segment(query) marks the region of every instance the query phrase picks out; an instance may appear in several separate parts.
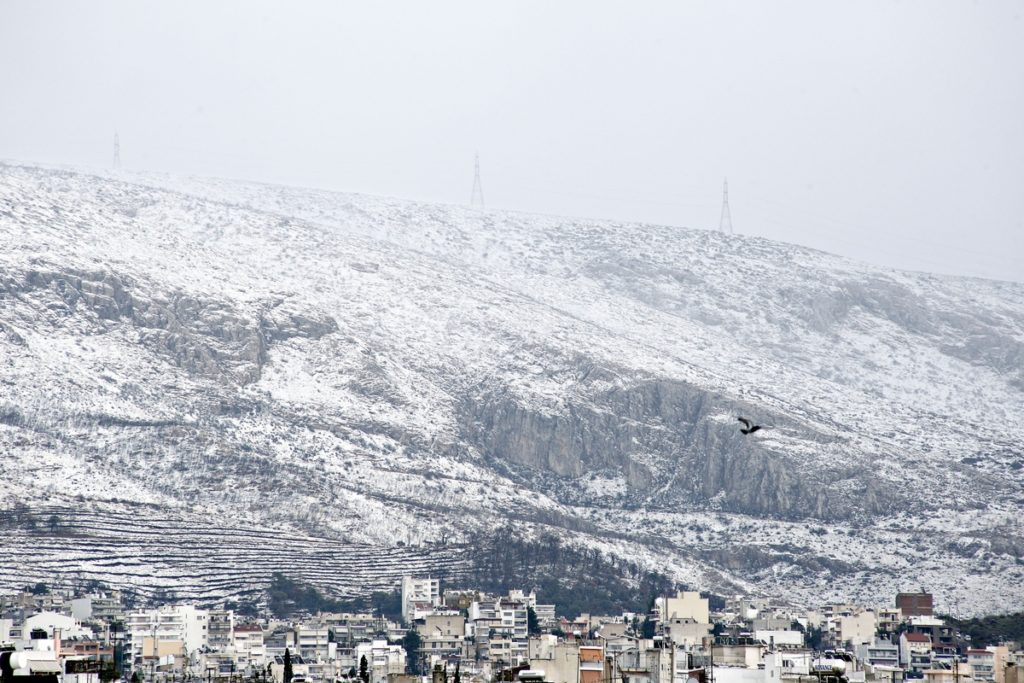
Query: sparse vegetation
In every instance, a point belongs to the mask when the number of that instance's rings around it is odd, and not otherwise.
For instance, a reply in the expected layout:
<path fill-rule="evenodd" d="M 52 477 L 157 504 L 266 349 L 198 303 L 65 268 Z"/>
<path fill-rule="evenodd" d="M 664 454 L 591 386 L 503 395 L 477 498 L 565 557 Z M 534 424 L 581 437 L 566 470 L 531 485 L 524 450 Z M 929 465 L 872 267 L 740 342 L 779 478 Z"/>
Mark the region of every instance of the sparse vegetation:
<path fill-rule="evenodd" d="M 1007 641 L 1019 641 L 1024 640 L 1024 611 L 1018 612 L 960 620 L 947 616 L 943 619 L 948 623 L 955 626 L 962 634 L 970 638 L 972 647 L 981 647 L 995 645 Z"/>
<path fill-rule="evenodd" d="M 468 584 L 486 591 L 503 593 L 513 588 L 534 589 L 542 603 L 555 603 L 558 615 L 574 616 L 583 612 L 605 614 L 637 609 L 640 605 L 647 605 L 653 597 L 667 594 L 682 588 L 662 574 L 645 570 L 634 562 L 605 556 L 595 549 L 569 546 L 553 535 L 546 535 L 534 540 L 526 539 L 509 526 L 488 536 L 474 536 L 469 543 L 477 552 L 477 563 L 466 578 Z"/>
<path fill-rule="evenodd" d="M 320 611 L 335 611 L 340 609 L 342 603 L 324 596 L 314 587 L 297 582 L 289 578 L 279 571 L 271 576 L 271 583 L 267 590 L 268 608 L 271 613 L 280 618 L 286 618 L 302 612 L 313 613 Z"/>

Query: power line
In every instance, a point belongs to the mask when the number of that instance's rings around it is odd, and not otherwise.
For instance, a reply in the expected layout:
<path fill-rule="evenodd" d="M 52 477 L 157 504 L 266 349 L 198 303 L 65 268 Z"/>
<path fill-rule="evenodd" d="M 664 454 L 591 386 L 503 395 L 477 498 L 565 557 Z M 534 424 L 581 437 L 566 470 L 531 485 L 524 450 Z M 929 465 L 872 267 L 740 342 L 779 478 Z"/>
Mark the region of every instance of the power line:
<path fill-rule="evenodd" d="M 480 209 L 484 208 L 484 201 L 480 172 L 479 153 L 475 153 L 474 174 L 474 179 L 473 186 L 470 205 L 476 207 L 478 204 Z"/>
<path fill-rule="evenodd" d="M 723 186 L 723 200 L 720 221 L 720 231 L 730 234 L 734 234 L 731 218 L 728 197 L 728 187 L 727 178 L 725 178 Z"/>

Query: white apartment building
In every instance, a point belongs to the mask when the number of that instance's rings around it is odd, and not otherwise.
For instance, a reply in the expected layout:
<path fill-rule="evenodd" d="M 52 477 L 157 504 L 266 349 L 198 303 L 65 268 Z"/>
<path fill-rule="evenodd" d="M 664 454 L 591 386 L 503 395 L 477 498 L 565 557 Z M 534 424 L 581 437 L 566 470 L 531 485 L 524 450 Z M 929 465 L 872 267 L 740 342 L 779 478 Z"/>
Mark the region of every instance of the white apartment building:
<path fill-rule="evenodd" d="M 329 630 L 325 624 L 309 624 L 300 626 L 296 630 L 296 644 L 299 654 L 308 662 L 326 662 L 329 657 Z"/>
<path fill-rule="evenodd" d="M 233 630 L 233 647 L 239 662 L 251 663 L 255 666 L 265 666 L 268 661 L 264 644 L 264 635 L 262 627 L 256 624 L 241 624 L 235 626 Z"/>
<path fill-rule="evenodd" d="M 899 642 L 900 662 L 901 667 L 917 672 L 932 668 L 932 642 L 930 636 L 922 634 L 905 632 L 901 634 Z"/>
<path fill-rule="evenodd" d="M 514 665 L 527 659 L 529 641 L 527 604 L 523 601 L 502 597 L 493 600 L 489 599 L 474 601 L 469 608 L 469 627 L 467 631 L 474 639 L 477 658 Z"/>
<path fill-rule="evenodd" d="M 540 627 L 545 629 L 552 628 L 557 625 L 556 608 L 555 604 L 535 604 L 533 608 Z"/>
<path fill-rule="evenodd" d="M 804 644 L 804 633 L 800 631 L 785 629 L 769 630 L 754 630 L 754 638 L 772 648 L 801 648 Z"/>
<path fill-rule="evenodd" d="M 710 623 L 702 623 L 690 618 L 670 618 L 661 620 L 662 632 L 666 640 L 678 646 L 689 646 L 700 645 L 706 637 L 710 635 L 713 627 Z"/>
<path fill-rule="evenodd" d="M 508 662 L 514 665 L 527 659 L 529 641 L 527 604 L 522 601 L 502 598 L 495 603 L 495 625 L 491 628 L 490 644 L 491 660 Z"/>
<path fill-rule="evenodd" d="M 386 640 L 374 640 L 368 643 L 358 643 L 354 649 L 355 669 L 359 670 L 361 659 L 366 658 L 368 671 L 370 675 L 370 683 L 387 683 L 389 674 L 401 674 L 405 672 L 406 666 L 406 653 L 402 645 L 389 645 Z"/>
<path fill-rule="evenodd" d="M 410 623 L 416 619 L 432 611 L 441 604 L 439 585 L 439 580 L 429 578 L 414 578 L 410 576 L 404 576 L 402 580 L 402 615 L 406 622 Z"/>
<path fill-rule="evenodd" d="M 33 630 L 40 629 L 46 632 L 49 637 L 54 637 L 55 633 L 59 631 L 62 638 L 90 638 L 94 637 L 92 630 L 83 626 L 76 618 L 50 611 L 43 611 L 25 619 L 22 631 L 22 637 L 27 640 Z"/>
<path fill-rule="evenodd" d="M 835 617 L 828 620 L 828 629 L 831 640 L 836 646 L 844 646 L 849 643 L 853 648 L 863 644 L 869 644 L 874 642 L 877 629 L 877 619 L 873 610 L 863 610 L 852 614 Z"/>
<path fill-rule="evenodd" d="M 891 669 L 898 668 L 900 664 L 899 649 L 897 645 L 893 644 L 886 640 L 881 640 L 876 638 L 872 643 L 859 644 L 856 649 L 858 659 L 864 663 L 876 667 L 887 667 Z"/>
<path fill-rule="evenodd" d="M 81 621 L 107 622 L 119 619 L 124 611 L 118 595 L 114 594 L 111 595 L 95 595 L 72 599 L 69 604 L 72 616 Z"/>
<path fill-rule="evenodd" d="M 128 645 L 132 662 L 140 661 L 143 656 L 151 657 L 168 651 L 168 646 L 179 643 L 186 656 L 208 645 L 208 611 L 197 609 L 194 605 L 163 606 L 152 610 L 139 610 L 128 613 L 125 618 L 125 626 L 129 636 Z"/>
<path fill-rule="evenodd" d="M 701 597 L 699 592 L 691 591 L 678 592 L 677 597 L 665 597 L 657 599 L 655 607 L 660 621 L 666 621 L 672 619 L 690 619 L 700 624 L 710 624 L 709 600 Z"/>

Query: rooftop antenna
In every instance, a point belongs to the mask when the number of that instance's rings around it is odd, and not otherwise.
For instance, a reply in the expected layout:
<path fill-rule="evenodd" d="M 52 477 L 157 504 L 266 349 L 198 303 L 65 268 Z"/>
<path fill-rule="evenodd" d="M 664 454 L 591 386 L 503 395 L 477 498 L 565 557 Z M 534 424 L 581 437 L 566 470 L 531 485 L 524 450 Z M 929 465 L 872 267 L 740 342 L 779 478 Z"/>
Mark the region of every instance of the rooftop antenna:
<path fill-rule="evenodd" d="M 474 175 L 474 179 L 471 197 L 471 206 L 475 207 L 484 208 L 484 202 L 480 173 L 479 153 L 475 153 Z"/>
<path fill-rule="evenodd" d="M 728 197 L 728 184 L 727 177 L 724 181 L 723 190 L 723 200 L 720 221 L 720 231 L 724 233 L 734 234 L 731 219 Z"/>
<path fill-rule="evenodd" d="M 113 167 L 115 170 L 119 170 L 121 166 L 119 136 L 115 130 L 114 142 Z"/>

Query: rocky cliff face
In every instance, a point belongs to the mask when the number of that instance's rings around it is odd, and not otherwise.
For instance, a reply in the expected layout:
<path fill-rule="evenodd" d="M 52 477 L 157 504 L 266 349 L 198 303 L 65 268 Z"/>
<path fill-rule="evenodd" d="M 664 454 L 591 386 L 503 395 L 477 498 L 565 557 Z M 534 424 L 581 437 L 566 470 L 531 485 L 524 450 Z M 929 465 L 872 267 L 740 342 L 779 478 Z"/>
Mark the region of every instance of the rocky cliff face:
<path fill-rule="evenodd" d="M 633 382 L 627 389 L 606 390 L 575 396 L 561 412 L 543 412 L 524 405 L 502 390 L 466 399 L 462 412 L 465 439 L 492 461 L 510 463 L 533 473 L 525 479 L 558 477 L 569 482 L 594 471 L 622 472 L 625 486 L 623 500 L 636 505 L 704 507 L 714 498 L 715 509 L 760 517 L 846 519 L 856 512 L 872 515 L 893 510 L 895 492 L 874 479 L 870 470 L 856 469 L 850 473 L 862 490 L 862 496 L 835 497 L 827 494 L 832 470 L 798 471 L 787 459 L 760 447 L 760 443 L 739 433 L 735 419 L 715 419 L 721 416 L 750 415 L 777 428 L 800 429 L 781 412 L 760 410 L 755 406 L 681 382 L 650 379 Z M 585 502 L 569 487 L 563 490 L 564 503 Z M 802 436 L 810 440 L 828 437 L 806 431 Z M 901 509 L 914 508 L 914 501 L 907 501 Z"/>
<path fill-rule="evenodd" d="M 281 301 L 265 303 L 266 311 L 253 318 L 238 311 L 228 302 L 214 298 L 198 298 L 181 291 L 157 293 L 153 284 L 125 282 L 113 271 L 28 270 L 21 281 L 9 277 L 0 290 L 5 297 L 32 299 L 45 310 L 46 322 L 57 327 L 59 319 L 73 316 L 80 306 L 90 313 L 92 333 L 103 334 L 111 324 L 123 322 L 138 331 L 138 342 L 152 352 L 166 357 L 176 365 L 193 374 L 240 384 L 258 381 L 270 343 L 297 337 L 317 339 L 338 329 L 332 318 L 302 311 Z M 150 292 L 151 297 L 132 295 L 139 289 Z"/>
<path fill-rule="evenodd" d="M 281 566 L 335 593 L 386 585 L 408 566 L 432 571 L 466 555 L 452 545 L 512 522 L 525 536 L 550 534 L 717 591 L 778 591 L 798 601 L 846 598 L 888 603 L 896 589 L 925 584 L 943 599 L 988 608 L 1011 595 L 1024 598 L 1019 519 L 1024 501 L 1021 443 L 1024 289 L 1019 285 L 879 270 L 802 248 L 750 238 L 737 245 L 712 232 L 518 215 L 220 181 L 150 176 L 107 176 L 7 165 L 0 175 L 0 436 L 10 485 L 0 495 L 0 520 L 21 550 L 0 583 L 61 572 L 60 551 L 80 557 L 79 575 L 205 598 L 255 591 Z M 187 553 L 147 540 L 169 528 L 197 531 Z M 738 433 L 738 414 L 766 427 L 748 438 Z M 129 540 L 119 538 L 118 515 L 135 520 Z M 316 570 L 301 561 L 305 551 L 321 558 Z M 261 543 L 281 554 L 253 559 Z M 472 571 L 471 554 L 450 576 Z M 59 517 L 56 535 L 38 520 Z M 219 533 L 233 558 L 218 557 Z"/>

